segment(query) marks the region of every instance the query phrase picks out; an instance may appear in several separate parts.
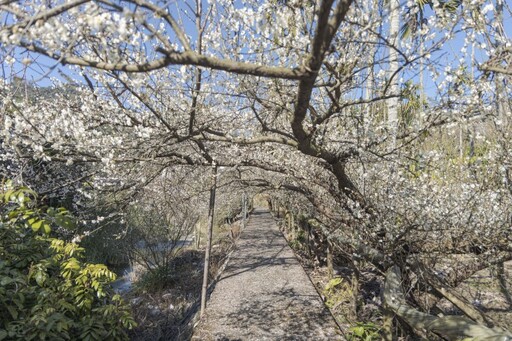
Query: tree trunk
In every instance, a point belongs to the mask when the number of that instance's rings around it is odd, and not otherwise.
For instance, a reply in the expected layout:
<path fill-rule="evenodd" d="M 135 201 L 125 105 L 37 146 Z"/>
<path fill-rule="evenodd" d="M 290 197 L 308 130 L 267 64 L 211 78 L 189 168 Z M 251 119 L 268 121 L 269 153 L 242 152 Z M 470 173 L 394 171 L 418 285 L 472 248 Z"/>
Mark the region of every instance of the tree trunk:
<path fill-rule="evenodd" d="M 501 74 L 495 74 L 496 94 L 496 98 L 497 114 L 498 118 L 502 121 L 503 127 L 507 128 L 507 113 L 511 111 L 508 99 L 507 91 L 505 83 L 507 79 Z M 497 33 L 496 40 L 494 46 L 495 49 L 499 49 L 500 47 L 506 39 L 506 35 L 504 29 L 503 17 L 504 5 L 504 0 L 497 0 L 495 8 L 495 16 L 497 24 Z"/>
<path fill-rule="evenodd" d="M 375 39 L 372 35 L 369 42 L 369 57 L 367 67 L 368 68 L 366 81 L 364 98 L 368 103 L 366 106 L 365 115 L 363 118 L 363 132 L 364 136 L 368 136 L 370 129 L 372 129 L 371 125 L 374 119 L 375 110 L 375 103 L 369 102 L 374 97 L 375 81 L 375 74 L 374 70 L 375 60 L 375 56 L 377 48 L 377 44 Z M 378 4 L 378 1 L 374 0 L 370 6 L 377 8 Z"/>
<path fill-rule="evenodd" d="M 400 4 L 399 0 L 390 0 L 389 4 L 390 8 L 390 35 L 389 40 L 391 44 L 389 56 L 390 62 L 388 76 L 390 84 L 389 88 L 390 90 L 390 94 L 395 97 L 390 98 L 388 102 L 388 124 L 390 131 L 392 147 L 393 149 L 395 147 L 397 131 L 398 129 L 398 107 L 399 103 L 397 95 L 399 91 L 398 72 L 399 67 L 398 62 L 398 54 L 396 49 L 398 48 L 398 39 L 400 20 L 399 16 L 400 14 Z"/>
<path fill-rule="evenodd" d="M 392 326 L 393 328 L 393 323 L 394 313 L 388 309 L 384 309 L 383 315 L 382 328 L 382 336 L 383 340 L 388 341 L 394 341 L 393 333 Z"/>
<path fill-rule="evenodd" d="M 425 90 L 424 67 L 425 67 L 424 58 L 422 57 L 420 59 L 419 82 L 420 80 L 420 94 L 419 99 L 420 103 L 419 114 L 416 120 L 417 126 L 421 129 L 424 123 L 426 97 Z M 424 40 L 424 36 L 421 31 L 419 36 L 420 42 L 419 41 L 420 57 L 423 56 L 424 52 L 425 45 Z M 420 25 L 420 32 L 423 27 L 423 22 Z"/>
<path fill-rule="evenodd" d="M 210 190 L 210 199 L 209 204 L 208 223 L 207 244 L 205 254 L 204 268 L 202 290 L 201 301 L 201 305 L 200 316 L 203 317 L 206 306 L 206 302 L 208 283 L 208 277 L 210 261 L 210 257 L 211 249 L 214 218 L 215 198 L 216 190 L 217 170 L 217 166 L 215 162 L 212 165 L 212 182 Z"/>
<path fill-rule="evenodd" d="M 384 291 L 384 305 L 408 324 L 416 330 L 424 330 L 438 334 L 449 340 L 459 340 L 465 336 L 482 340 L 505 340 L 512 337 L 510 332 L 497 328 L 490 328 L 461 316 L 436 316 L 424 313 L 408 305 L 405 299 L 405 295 L 401 286 L 402 280 L 400 270 L 396 265 L 387 270 Z"/>
<path fill-rule="evenodd" d="M 510 309 L 511 307 L 512 309 L 512 296 L 508 288 L 507 278 L 505 268 L 505 264 L 506 263 L 502 262 L 497 265 L 497 275 L 500 286 L 500 290 L 506 299 Z"/>

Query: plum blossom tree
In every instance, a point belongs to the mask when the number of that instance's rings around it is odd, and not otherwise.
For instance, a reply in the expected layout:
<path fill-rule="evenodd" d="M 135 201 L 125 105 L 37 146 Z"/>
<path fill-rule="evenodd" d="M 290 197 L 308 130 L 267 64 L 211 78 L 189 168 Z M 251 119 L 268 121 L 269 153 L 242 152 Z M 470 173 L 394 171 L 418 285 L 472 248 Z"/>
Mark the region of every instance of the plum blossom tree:
<path fill-rule="evenodd" d="M 170 4 L 150 1 L 76 1 L 49 3 L 42 1 L 16 1 L 2 4 L 0 42 L 4 45 L 3 58 L 11 73 L 38 65 L 37 55 L 67 66 L 75 85 L 75 96 L 32 102 L 13 96 L 12 82 L 5 80 L 2 94 L 4 142 L 55 162 L 101 164 L 102 175 L 94 178 L 96 185 L 135 189 L 147 187 L 167 169 L 180 165 L 201 167 L 216 164 L 239 171 L 238 184 L 280 193 L 299 195 L 306 201 L 289 201 L 290 212 L 306 206 L 321 221 L 326 239 L 350 256 L 354 267 L 364 258 L 383 272 L 393 264 L 401 268 L 414 295 L 429 290 L 420 284 L 427 282 L 436 298 L 446 297 L 474 321 L 490 326 L 494 323 L 452 289 L 477 270 L 511 258 L 508 231 L 510 227 L 510 128 L 504 117 L 510 116 L 510 42 L 502 33 L 498 50 L 488 41 L 497 38 L 493 10 L 487 1 L 475 1 L 446 12 L 444 2 L 432 2 L 433 15 L 421 30 L 421 50 L 418 40 L 405 40 L 396 45 L 397 20 L 415 5 L 399 6 L 394 1 L 393 16 L 382 17 L 382 6 L 373 6 L 374 1 L 327 0 L 317 1 L 188 1 Z M 418 66 L 427 73 L 431 90 L 421 102 L 422 120 L 413 124 L 404 118 L 407 105 L 414 95 L 406 85 L 417 83 Z M 445 278 L 430 270 L 451 258 L 449 274 Z M 385 110 L 389 102 L 396 115 L 397 126 L 389 127 Z M 499 90 L 502 116 L 494 115 L 495 90 Z M 457 125 L 472 134 L 468 142 L 455 135 Z M 472 258 L 455 267 L 456 254 L 470 254 Z M 483 56 L 467 59 L 468 48 Z M 445 46 L 461 44 L 456 51 Z M 394 77 L 389 77 L 388 67 L 392 66 Z M 421 308 L 427 311 L 433 306 L 424 304 Z M 392 27 L 392 38 L 385 33 Z"/>

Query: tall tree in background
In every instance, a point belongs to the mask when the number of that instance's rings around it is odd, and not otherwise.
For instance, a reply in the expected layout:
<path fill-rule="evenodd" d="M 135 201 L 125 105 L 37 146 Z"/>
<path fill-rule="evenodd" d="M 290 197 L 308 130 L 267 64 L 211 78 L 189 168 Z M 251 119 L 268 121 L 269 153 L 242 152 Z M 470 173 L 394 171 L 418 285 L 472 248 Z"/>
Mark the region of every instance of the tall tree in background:
<path fill-rule="evenodd" d="M 395 148 L 395 142 L 398 129 L 399 94 L 399 64 L 398 57 L 399 41 L 400 19 L 400 0 L 389 0 L 389 39 L 390 43 L 389 52 L 389 67 L 388 72 L 389 90 L 392 97 L 388 101 L 388 123 L 390 131 L 390 135 L 392 148 Z"/>

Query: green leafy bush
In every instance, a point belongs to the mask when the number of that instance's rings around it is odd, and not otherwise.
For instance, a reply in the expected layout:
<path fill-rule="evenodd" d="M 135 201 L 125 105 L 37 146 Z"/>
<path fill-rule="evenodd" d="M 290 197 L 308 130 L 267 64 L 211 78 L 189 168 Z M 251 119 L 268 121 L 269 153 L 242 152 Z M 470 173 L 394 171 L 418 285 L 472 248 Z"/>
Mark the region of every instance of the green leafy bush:
<path fill-rule="evenodd" d="M 148 270 L 142 275 L 140 279 L 136 282 L 135 287 L 138 292 L 147 292 L 154 293 L 159 292 L 167 288 L 172 286 L 172 282 L 173 278 L 171 269 L 167 266 L 158 266 L 158 267 Z"/>
<path fill-rule="evenodd" d="M 359 322 L 354 326 L 349 329 L 349 333 L 348 340 L 351 341 L 361 340 L 362 341 L 374 341 L 382 339 L 379 333 L 380 330 L 378 326 L 371 322 L 362 323 L 364 322 Z"/>
<path fill-rule="evenodd" d="M 352 289 L 349 283 L 345 281 L 340 277 L 335 277 L 329 281 L 324 289 L 323 293 L 326 299 L 326 305 L 331 309 L 333 309 L 344 303 L 348 304 L 351 300 L 353 293 Z"/>
<path fill-rule="evenodd" d="M 44 209 L 36 205 L 37 194 L 27 188 L 13 188 L 10 182 L 1 184 L 0 193 L 0 340 L 120 340 L 127 339 L 126 329 L 132 328 L 135 324 L 131 316 L 129 308 L 118 295 L 114 295 L 109 286 L 116 276 L 105 265 L 84 263 L 83 258 L 84 249 L 78 245 L 51 237 L 52 228 L 71 228 L 74 220 L 65 209 Z"/>

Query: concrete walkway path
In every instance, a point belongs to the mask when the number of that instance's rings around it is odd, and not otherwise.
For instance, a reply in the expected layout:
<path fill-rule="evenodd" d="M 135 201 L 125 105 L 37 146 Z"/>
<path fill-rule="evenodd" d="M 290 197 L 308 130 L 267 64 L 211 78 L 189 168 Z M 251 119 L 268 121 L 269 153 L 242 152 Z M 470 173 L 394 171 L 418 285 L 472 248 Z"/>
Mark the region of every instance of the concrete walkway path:
<path fill-rule="evenodd" d="M 220 340 L 224 341 L 249 340 L 342 340 L 338 328 L 293 252 L 280 232 L 268 210 L 259 209 L 254 211 L 246 228 L 237 242 L 237 250 L 233 253 L 225 270 L 215 288 L 207 304 L 206 315 L 196 331 L 192 340 Z"/>

